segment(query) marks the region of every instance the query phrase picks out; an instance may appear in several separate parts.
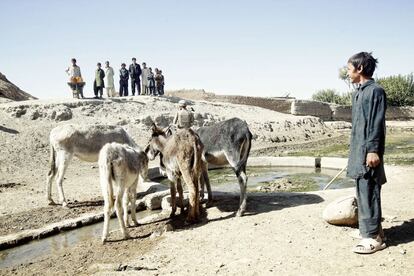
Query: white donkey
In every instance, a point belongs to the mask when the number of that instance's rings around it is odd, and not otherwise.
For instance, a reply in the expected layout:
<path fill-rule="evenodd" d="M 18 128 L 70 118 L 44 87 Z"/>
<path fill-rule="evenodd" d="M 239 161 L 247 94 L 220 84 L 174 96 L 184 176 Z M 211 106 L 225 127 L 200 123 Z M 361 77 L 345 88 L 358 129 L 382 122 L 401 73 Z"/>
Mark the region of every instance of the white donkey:
<path fill-rule="evenodd" d="M 108 125 L 82 125 L 68 124 L 55 127 L 50 134 L 50 169 L 47 178 L 47 199 L 50 204 L 55 204 L 52 199 L 51 192 L 52 181 L 56 176 L 56 183 L 60 202 L 64 207 L 68 205 L 64 195 L 62 184 L 65 172 L 73 156 L 77 157 L 81 160 L 89 162 L 98 162 L 99 152 L 106 143 L 117 142 L 123 144 L 127 144 L 133 147 L 137 147 L 135 143 L 125 130 L 121 127 Z"/>
<path fill-rule="evenodd" d="M 127 145 L 122 145 L 118 143 L 109 143 L 104 146 L 100 152 L 99 157 L 100 182 L 104 200 L 104 225 L 102 237 L 102 244 L 107 240 L 110 215 L 114 206 L 117 215 L 119 224 L 124 238 L 130 238 L 126 229 L 129 225 L 128 216 L 128 203 L 131 202 L 131 217 L 134 225 L 138 225 L 136 217 L 136 193 L 137 185 L 141 184 L 147 178 L 148 170 L 148 159 L 146 153 L 138 148 L 133 148 Z M 114 200 L 115 193 L 115 202 Z"/>

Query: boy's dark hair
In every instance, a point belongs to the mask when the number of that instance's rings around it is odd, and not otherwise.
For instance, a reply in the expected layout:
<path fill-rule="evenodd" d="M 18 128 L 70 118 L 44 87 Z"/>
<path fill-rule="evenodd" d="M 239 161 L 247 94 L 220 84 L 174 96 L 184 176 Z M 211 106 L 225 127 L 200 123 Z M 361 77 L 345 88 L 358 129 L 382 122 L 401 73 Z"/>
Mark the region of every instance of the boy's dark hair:
<path fill-rule="evenodd" d="M 365 76 L 368 77 L 372 77 L 373 74 L 376 68 L 378 62 L 379 61 L 372 56 L 372 51 L 371 53 L 365 52 L 361 52 L 354 55 L 349 58 L 348 63 L 350 63 L 358 70 L 361 65 L 363 69 L 361 73 Z"/>
<path fill-rule="evenodd" d="M 74 58 L 72 58 L 71 61 L 76 63 L 76 59 Z"/>

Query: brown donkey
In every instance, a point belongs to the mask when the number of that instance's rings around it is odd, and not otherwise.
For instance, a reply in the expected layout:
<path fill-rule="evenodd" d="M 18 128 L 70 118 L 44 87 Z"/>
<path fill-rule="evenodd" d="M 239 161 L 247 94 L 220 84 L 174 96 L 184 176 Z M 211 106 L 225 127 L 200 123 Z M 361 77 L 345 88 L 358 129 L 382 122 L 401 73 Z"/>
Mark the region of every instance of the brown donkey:
<path fill-rule="evenodd" d="M 178 190 L 181 210 L 183 210 L 183 193 L 180 181 L 181 176 L 187 185 L 189 192 L 189 207 L 187 219 L 188 222 L 195 222 L 199 220 L 200 209 L 200 201 L 198 181 L 202 170 L 202 156 L 203 146 L 197 134 L 192 129 L 180 129 L 172 135 L 167 138 L 164 131 L 153 124 L 151 128 L 152 137 L 145 151 L 149 159 L 152 160 L 160 153 L 162 156 L 162 160 L 165 166 L 167 177 L 172 182 L 170 185 L 172 210 L 171 217 L 176 213 L 176 186 Z"/>

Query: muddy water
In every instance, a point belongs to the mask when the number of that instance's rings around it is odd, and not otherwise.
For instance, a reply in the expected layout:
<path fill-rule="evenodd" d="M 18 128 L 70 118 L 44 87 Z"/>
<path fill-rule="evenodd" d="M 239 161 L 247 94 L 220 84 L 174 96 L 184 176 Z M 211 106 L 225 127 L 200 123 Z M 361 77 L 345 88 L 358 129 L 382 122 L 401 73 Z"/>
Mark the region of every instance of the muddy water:
<path fill-rule="evenodd" d="M 57 253 L 63 249 L 72 247 L 81 242 L 90 240 L 91 239 L 100 239 L 102 234 L 103 222 L 91 225 L 82 227 L 78 229 L 71 230 L 60 234 L 43 239 L 31 242 L 27 244 L 12 248 L 0 251 L 0 268 L 12 267 L 16 265 L 29 263 L 34 259 L 45 255 Z M 137 219 L 139 220 L 145 217 L 159 213 L 159 211 L 139 211 L 137 214 Z M 119 228 L 118 222 L 116 218 L 110 220 L 110 231 L 117 231 Z"/>
<path fill-rule="evenodd" d="M 338 170 L 330 169 L 320 169 L 301 167 L 251 167 L 247 170 L 248 180 L 248 185 L 249 191 L 253 191 L 258 187 L 274 181 L 280 179 L 286 178 L 291 179 L 293 183 L 298 182 L 302 183 L 306 187 L 296 189 L 293 186 L 293 190 L 287 190 L 290 191 L 313 191 L 322 190 L 327 183 L 338 173 Z M 231 169 L 226 168 L 209 172 L 210 181 L 215 190 L 226 192 L 235 191 L 239 191 L 239 187 L 236 176 Z M 335 189 L 353 187 L 355 182 L 351 179 L 347 178 L 343 175 L 333 183 L 330 189 Z"/>
<path fill-rule="evenodd" d="M 312 191 L 322 190 L 326 185 L 338 172 L 338 170 L 332 169 L 318 169 L 307 167 L 249 167 L 247 171 L 248 179 L 248 192 L 254 192 L 259 187 L 267 184 L 279 179 L 288 178 L 293 180 L 293 187 L 296 182 L 300 182 L 302 185 L 296 189 L 294 186 L 291 190 L 287 190 L 287 192 Z M 236 193 L 240 191 L 239 185 L 236 177 L 231 168 L 225 168 L 221 169 L 209 170 L 209 177 L 213 192 L 232 192 Z M 337 189 L 355 187 L 355 181 L 346 177 L 345 178 L 345 171 L 328 189 Z M 166 185 L 169 183 L 166 179 L 160 182 Z"/>

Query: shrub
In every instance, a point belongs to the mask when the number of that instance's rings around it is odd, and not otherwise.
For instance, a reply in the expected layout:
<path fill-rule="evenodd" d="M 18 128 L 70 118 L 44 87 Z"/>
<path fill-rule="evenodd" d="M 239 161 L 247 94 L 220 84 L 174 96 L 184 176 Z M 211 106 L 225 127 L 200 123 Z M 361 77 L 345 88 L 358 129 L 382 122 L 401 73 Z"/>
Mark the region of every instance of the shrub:
<path fill-rule="evenodd" d="M 393 106 L 407 106 L 414 105 L 414 77 L 412 72 L 411 74 L 405 75 L 388 76 L 388 77 L 379 78 L 376 80 L 384 89 L 386 93 L 387 97 L 387 101 L 388 105 Z"/>
<path fill-rule="evenodd" d="M 341 94 L 335 90 L 333 89 L 323 89 L 325 90 L 320 90 L 315 93 L 312 95 L 312 99 L 318 101 L 343 105 L 350 105 L 351 103 L 351 97 L 352 93 L 351 92 L 343 94 Z"/>

